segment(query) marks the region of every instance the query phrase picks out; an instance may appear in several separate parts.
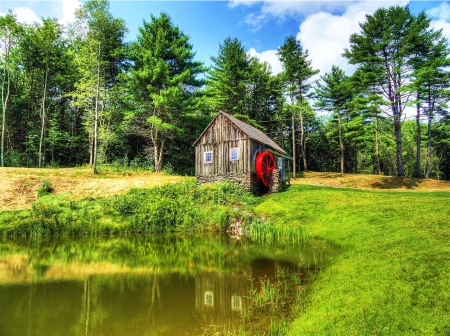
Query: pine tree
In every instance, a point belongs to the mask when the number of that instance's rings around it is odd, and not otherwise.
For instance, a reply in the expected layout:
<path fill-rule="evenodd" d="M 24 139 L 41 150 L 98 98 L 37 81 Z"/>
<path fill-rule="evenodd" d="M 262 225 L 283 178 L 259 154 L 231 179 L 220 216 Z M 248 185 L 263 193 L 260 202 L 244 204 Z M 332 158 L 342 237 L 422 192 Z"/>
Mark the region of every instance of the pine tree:
<path fill-rule="evenodd" d="M 232 114 L 237 113 L 245 113 L 246 107 L 245 102 L 250 69 L 250 60 L 241 42 L 236 38 L 227 37 L 219 46 L 218 56 L 212 56 L 213 65 L 207 74 L 207 83 L 205 92 L 210 98 L 211 104 L 214 110 L 222 110 Z"/>
<path fill-rule="evenodd" d="M 309 55 L 308 51 L 303 49 L 300 41 L 296 40 L 294 36 L 288 36 L 285 40 L 283 45 L 278 48 L 277 52 L 284 69 L 283 73 L 286 84 L 286 90 L 289 95 L 292 108 L 292 139 L 293 161 L 293 176 L 296 177 L 296 157 L 295 134 L 295 110 L 294 106 L 298 106 L 299 114 L 298 112 L 300 127 L 300 149 L 303 162 L 304 170 L 308 170 L 305 139 L 305 130 L 303 104 L 303 100 L 306 98 L 311 86 L 308 80 L 313 76 L 320 72 L 312 68 L 312 62 L 308 59 Z"/>
<path fill-rule="evenodd" d="M 426 32 L 426 26 L 411 14 L 408 7 L 393 6 L 388 8 L 380 8 L 372 15 L 366 15 L 366 22 L 360 24 L 362 30 L 360 34 L 356 33 L 350 36 L 350 48 L 345 50 L 344 56 L 349 59 L 350 63 L 363 67 L 377 79 L 377 93 L 383 96 L 390 109 L 386 112 L 393 120 L 396 145 L 395 151 L 396 155 L 397 173 L 400 177 L 405 175 L 404 168 L 402 146 L 402 119 L 404 110 L 410 99 L 410 95 L 405 89 L 405 83 L 410 76 L 412 69 L 411 62 L 415 53 L 415 48 Z"/>
<path fill-rule="evenodd" d="M 344 174 L 345 166 L 344 162 L 345 158 L 345 153 L 344 136 L 345 128 L 344 123 L 349 121 L 349 102 L 352 98 L 353 93 L 349 79 L 345 74 L 343 70 L 338 67 L 333 65 L 330 73 L 324 73 L 326 74 L 320 77 L 322 82 L 318 82 L 316 90 L 316 95 L 317 101 L 316 106 L 326 111 L 331 112 L 333 117 L 337 118 L 337 125 L 340 154 L 340 172 Z"/>
<path fill-rule="evenodd" d="M 155 167 L 155 171 L 159 172 L 162 170 L 166 143 L 171 139 L 182 134 L 183 130 L 181 123 L 182 115 L 197 108 L 196 90 L 204 83 L 195 77 L 205 71 L 201 62 L 194 61 L 194 53 L 188 37 L 177 27 L 172 24 L 171 20 L 167 14 L 162 13 L 160 17 L 151 16 L 151 22 L 143 21 L 143 27 L 139 28 L 139 35 L 136 42 L 132 43 L 130 52 L 133 65 L 130 70 L 128 79 L 130 91 L 136 104 L 135 110 L 132 114 L 146 120 L 149 126 L 148 132 L 153 148 Z"/>

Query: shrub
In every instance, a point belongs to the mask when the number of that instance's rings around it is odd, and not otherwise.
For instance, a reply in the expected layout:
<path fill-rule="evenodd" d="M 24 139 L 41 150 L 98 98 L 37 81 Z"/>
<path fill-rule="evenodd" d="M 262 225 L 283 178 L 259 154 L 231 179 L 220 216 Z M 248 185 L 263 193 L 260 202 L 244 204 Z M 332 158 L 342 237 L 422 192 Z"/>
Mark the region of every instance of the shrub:
<path fill-rule="evenodd" d="M 43 180 L 40 185 L 40 186 L 37 191 L 38 192 L 38 196 L 43 196 L 48 194 L 52 192 L 53 190 L 53 188 L 51 182 L 47 180 Z"/>

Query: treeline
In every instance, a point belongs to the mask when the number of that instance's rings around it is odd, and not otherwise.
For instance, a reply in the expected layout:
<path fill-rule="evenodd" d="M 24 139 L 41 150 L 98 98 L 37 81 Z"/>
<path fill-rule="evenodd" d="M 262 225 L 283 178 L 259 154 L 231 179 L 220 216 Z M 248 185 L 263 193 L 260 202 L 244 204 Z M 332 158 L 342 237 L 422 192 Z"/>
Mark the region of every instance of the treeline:
<path fill-rule="evenodd" d="M 361 22 L 361 32 L 350 37 L 350 48 L 343 55 L 358 68 L 351 77 L 336 65 L 315 83 L 311 79 L 318 73 L 302 43 L 290 35 L 277 51 L 284 72 L 273 76 L 270 65 L 250 56 L 237 38 L 227 38 L 221 43 L 209 69 L 195 59 L 195 51 L 187 36 L 164 13 L 143 22 L 135 41 L 125 44 L 124 37 L 127 30 L 124 20 L 112 17 L 108 1 L 87 1 L 76 14 L 77 21 L 68 26 L 61 26 L 55 19 L 47 18 L 40 24 L 27 25 L 18 23 L 12 12 L 0 18 L 0 79 L 2 104 L 1 129 L 1 166 L 68 166 L 90 164 L 96 173 L 97 164 L 140 167 L 160 171 L 164 170 L 185 174 L 193 174 L 193 143 L 220 108 L 265 131 L 293 156 L 294 173 L 303 170 L 354 172 L 450 179 L 450 121 L 447 104 L 450 97 L 449 46 L 441 31 L 430 29 L 430 19 L 424 13 L 414 16 L 407 7 L 381 8 Z"/>

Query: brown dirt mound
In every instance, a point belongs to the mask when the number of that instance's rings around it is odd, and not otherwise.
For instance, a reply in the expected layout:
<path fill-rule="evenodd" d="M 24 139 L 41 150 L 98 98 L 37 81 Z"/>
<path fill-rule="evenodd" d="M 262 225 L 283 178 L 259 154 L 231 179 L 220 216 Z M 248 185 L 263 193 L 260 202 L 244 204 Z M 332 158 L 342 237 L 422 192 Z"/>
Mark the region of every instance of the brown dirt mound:
<path fill-rule="evenodd" d="M 317 185 L 337 187 L 348 188 L 354 188 L 368 190 L 411 190 L 434 191 L 450 191 L 450 182 L 446 181 L 441 181 L 429 179 L 422 179 L 402 177 L 398 177 L 374 175 L 350 174 L 331 173 L 309 172 L 303 172 L 298 175 L 296 179 L 291 179 L 291 184 L 300 184 Z"/>
<path fill-rule="evenodd" d="M 9 210 L 15 210 L 29 208 L 31 202 L 37 201 L 37 190 L 43 181 L 49 181 L 53 188 L 53 192 L 59 194 L 69 194 L 69 199 L 72 200 L 82 199 L 88 197 L 98 197 L 124 193 L 128 192 L 132 188 L 148 188 L 159 185 L 178 182 L 187 177 L 166 175 L 158 173 L 114 174 L 105 174 L 93 175 L 91 169 L 87 168 L 37 169 L 38 168 L 0 168 L 0 211 Z"/>

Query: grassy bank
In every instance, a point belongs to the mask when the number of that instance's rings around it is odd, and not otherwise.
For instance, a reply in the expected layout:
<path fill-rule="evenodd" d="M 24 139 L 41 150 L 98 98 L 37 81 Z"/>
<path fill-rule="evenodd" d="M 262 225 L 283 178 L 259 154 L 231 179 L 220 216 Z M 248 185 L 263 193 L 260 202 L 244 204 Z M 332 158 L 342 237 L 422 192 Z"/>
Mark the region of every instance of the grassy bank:
<path fill-rule="evenodd" d="M 37 202 L 33 203 L 30 210 L 0 212 L 0 235 L 7 236 L 29 236 L 38 237 L 54 235 L 87 235 L 187 231 L 224 231 L 232 222 L 245 220 L 246 214 L 245 209 L 259 202 L 258 198 L 252 196 L 233 184 L 225 183 L 210 185 L 197 186 L 192 178 L 183 182 L 156 187 L 149 189 L 133 189 L 125 194 L 99 198 L 88 198 L 78 201 L 68 201 L 65 194 L 42 193 Z"/>
<path fill-rule="evenodd" d="M 310 236 L 324 239 L 341 247 L 342 251 L 328 268 L 319 274 L 317 280 L 309 289 L 309 293 L 288 333 L 292 335 L 404 335 L 413 334 L 450 335 L 450 228 L 448 220 L 450 216 L 450 192 L 380 192 L 295 185 L 285 192 L 265 198 L 263 202 L 256 206 L 256 212 L 275 221 L 280 225 L 302 226 Z"/>

